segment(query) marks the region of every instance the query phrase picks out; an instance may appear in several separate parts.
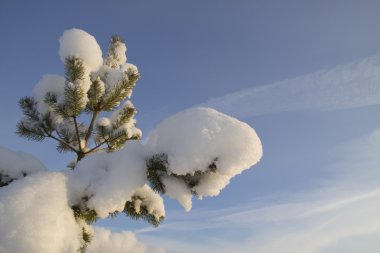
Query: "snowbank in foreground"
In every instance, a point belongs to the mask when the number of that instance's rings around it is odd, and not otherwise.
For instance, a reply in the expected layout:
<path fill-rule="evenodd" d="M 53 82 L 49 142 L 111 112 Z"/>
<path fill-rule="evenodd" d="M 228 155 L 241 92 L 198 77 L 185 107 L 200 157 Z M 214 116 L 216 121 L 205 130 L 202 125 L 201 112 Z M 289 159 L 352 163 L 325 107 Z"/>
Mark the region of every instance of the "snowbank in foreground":
<path fill-rule="evenodd" d="M 48 253 L 75 253 L 80 246 L 80 237 L 81 231 L 73 215 L 72 209 L 68 206 L 68 202 L 66 188 L 66 178 L 62 173 L 52 172 L 41 172 L 13 182 L 7 186 L 0 188 L 0 253 L 8 253 L 12 252 L 23 253 L 31 252 Z"/>

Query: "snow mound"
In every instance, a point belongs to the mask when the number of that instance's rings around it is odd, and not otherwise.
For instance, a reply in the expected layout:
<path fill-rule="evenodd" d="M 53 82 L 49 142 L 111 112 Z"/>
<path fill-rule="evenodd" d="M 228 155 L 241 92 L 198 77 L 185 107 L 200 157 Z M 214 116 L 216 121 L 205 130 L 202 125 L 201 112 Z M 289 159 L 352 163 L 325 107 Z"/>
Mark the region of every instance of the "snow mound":
<path fill-rule="evenodd" d="M 80 235 L 81 231 L 73 216 L 73 212 L 68 205 L 66 186 L 66 177 L 61 173 L 56 173 L 41 172 L 16 181 L 5 187 L 0 188 L 0 253 L 7 253 L 11 252 L 24 253 L 36 252 L 43 253 L 69 253 L 76 252 L 80 246 Z"/>

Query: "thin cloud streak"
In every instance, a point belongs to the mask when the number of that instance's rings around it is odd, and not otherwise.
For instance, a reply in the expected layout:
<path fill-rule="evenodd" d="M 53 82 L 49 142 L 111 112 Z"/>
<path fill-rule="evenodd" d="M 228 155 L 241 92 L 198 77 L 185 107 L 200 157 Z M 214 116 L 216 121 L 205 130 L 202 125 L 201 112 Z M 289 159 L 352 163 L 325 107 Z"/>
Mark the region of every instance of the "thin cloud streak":
<path fill-rule="evenodd" d="M 340 65 L 327 70 L 322 70 L 309 74 L 290 79 L 279 81 L 272 84 L 246 89 L 217 98 L 213 98 L 200 106 L 210 107 L 214 108 L 222 112 L 242 118 L 281 112 L 304 111 L 326 111 L 353 108 L 380 104 L 380 55 L 365 58 L 365 59 Z"/>

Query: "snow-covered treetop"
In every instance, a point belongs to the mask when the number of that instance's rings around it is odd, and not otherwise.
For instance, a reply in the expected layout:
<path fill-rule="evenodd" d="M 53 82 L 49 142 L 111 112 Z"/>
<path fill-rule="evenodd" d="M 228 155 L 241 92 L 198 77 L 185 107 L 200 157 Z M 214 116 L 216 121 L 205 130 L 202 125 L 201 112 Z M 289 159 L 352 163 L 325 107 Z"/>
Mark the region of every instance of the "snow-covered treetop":
<path fill-rule="evenodd" d="M 71 151 L 77 154 L 77 162 L 84 157 L 100 150 L 111 151 L 121 149 L 127 140 L 139 139 L 142 133 L 136 126 L 136 122 L 134 118 L 136 111 L 131 102 L 127 101 L 122 108 L 117 109 L 122 102 L 131 97 L 132 91 L 140 75 L 136 66 L 126 62 L 126 46 L 123 39 L 117 35 L 112 37 L 104 60 L 102 56 L 102 52 L 95 38 L 83 30 L 75 29 L 65 30 L 60 39 L 59 54 L 65 68 L 65 76 L 53 75 L 44 75 L 34 88 L 32 97 L 25 97 L 20 100 L 20 105 L 25 116 L 18 124 L 18 134 L 29 139 L 40 141 L 46 138 L 52 138 L 58 142 L 57 149 L 61 152 Z M 97 118 L 102 112 L 115 111 L 111 118 L 112 122 L 108 127 L 97 124 Z M 87 124 L 80 122 L 79 117 L 84 113 L 91 114 L 91 121 Z"/>

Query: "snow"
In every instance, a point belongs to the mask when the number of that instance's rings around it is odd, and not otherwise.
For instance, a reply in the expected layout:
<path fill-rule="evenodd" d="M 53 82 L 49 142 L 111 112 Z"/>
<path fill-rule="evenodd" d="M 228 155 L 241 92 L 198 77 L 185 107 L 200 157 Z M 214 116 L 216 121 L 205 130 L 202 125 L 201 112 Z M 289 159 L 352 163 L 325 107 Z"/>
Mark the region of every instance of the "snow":
<path fill-rule="evenodd" d="M 102 117 L 97 120 L 97 125 L 105 127 L 107 127 L 111 125 L 111 122 L 109 118 L 105 117 Z"/>
<path fill-rule="evenodd" d="M 198 185 L 194 187 L 194 189 L 198 195 L 200 199 L 206 196 L 211 196 L 209 197 L 217 196 L 219 195 L 221 190 L 226 186 L 229 184 L 231 178 L 235 176 L 239 172 L 234 172 L 230 174 L 223 174 L 218 171 L 216 171 L 216 172 L 202 176 Z"/>
<path fill-rule="evenodd" d="M 141 207 L 141 206 L 145 206 L 149 214 L 153 214 L 154 215 L 156 220 L 158 220 L 162 217 L 165 217 L 165 210 L 163 200 L 161 196 L 157 193 L 152 190 L 149 186 L 145 184 L 144 186 L 136 190 L 134 196 L 139 197 L 140 201 L 136 201 L 135 206 L 134 206 L 137 213 L 141 212 L 139 211 Z"/>
<path fill-rule="evenodd" d="M 68 179 L 70 201 L 72 205 L 80 203 L 82 197 L 89 197 L 87 206 L 95 210 L 99 217 L 103 218 L 107 217 L 110 213 L 117 211 L 122 211 L 126 201 L 130 201 L 132 196 L 138 188 L 142 187 L 146 182 L 145 149 L 138 141 L 132 141 L 127 143 L 122 150 L 108 154 L 104 153 L 94 154 L 81 160 L 77 165 L 74 171 L 67 171 Z"/>
<path fill-rule="evenodd" d="M 125 63 L 126 63 L 127 59 L 126 54 L 127 48 L 125 44 L 125 43 L 118 42 L 117 44 L 116 42 L 116 47 L 114 49 L 115 55 L 117 55 L 117 59 L 114 60 L 117 60 L 116 64 L 120 66 L 121 65 Z"/>
<path fill-rule="evenodd" d="M 125 110 L 132 109 L 136 109 L 130 100 L 127 100 L 121 107 L 115 110 L 114 111 L 111 115 L 110 119 L 112 123 L 118 122 L 122 116 L 122 115 Z"/>
<path fill-rule="evenodd" d="M 124 64 L 120 66 L 121 71 L 125 72 L 129 72 L 129 71 L 135 74 L 138 74 L 139 72 L 137 66 L 133 65 L 135 64 L 128 63 L 124 63 Z"/>
<path fill-rule="evenodd" d="M 125 44 L 119 41 L 115 42 L 117 43 L 112 44 L 110 50 L 112 50 L 108 52 L 106 60 L 106 64 L 111 67 L 117 68 L 121 65 L 125 63 L 126 63 L 127 59 L 126 54 L 127 48 Z"/>
<path fill-rule="evenodd" d="M 162 181 L 165 186 L 165 190 L 166 190 L 165 194 L 171 198 L 176 199 L 187 212 L 191 211 L 192 205 L 192 194 L 190 190 L 184 182 L 176 178 L 172 177 L 164 177 Z"/>
<path fill-rule="evenodd" d="M 192 108 L 177 114 L 163 121 L 157 128 L 149 138 L 148 145 L 157 153 L 167 153 L 169 157 L 170 171 L 178 175 L 192 174 L 198 170 L 205 171 L 215 158 L 219 171 L 224 174 L 238 174 L 247 169 L 258 162 L 262 155 L 262 149 L 260 140 L 253 129 L 248 124 L 244 123 L 210 108 Z"/>
<path fill-rule="evenodd" d="M 165 251 L 159 248 L 148 247 L 142 243 L 138 241 L 135 235 L 131 232 L 127 231 L 123 231 L 119 233 L 112 233 L 111 231 L 104 228 L 96 227 L 95 230 L 95 234 L 92 241 L 87 248 L 86 253 L 97 253 L 101 252 L 118 253 L 126 253 L 124 252 L 133 253 L 164 253 Z"/>
<path fill-rule="evenodd" d="M 64 94 L 65 84 L 65 80 L 62 76 L 46 74 L 39 81 L 35 86 L 33 89 L 34 97 L 38 104 L 37 105 L 37 109 L 40 113 L 44 114 L 51 111 L 51 110 L 48 105 L 44 102 L 45 97 L 47 93 L 51 93 L 56 95 L 58 100 L 59 101 L 63 100 Z"/>
<path fill-rule="evenodd" d="M 191 108 L 175 115 L 163 121 L 151 135 L 148 140 L 147 146 L 156 154 L 166 153 L 168 155 L 169 169 L 168 174 L 183 175 L 193 175 L 197 172 L 204 172 L 200 179 L 199 184 L 193 188 L 199 198 L 206 196 L 217 196 L 220 192 L 230 181 L 230 179 L 256 164 L 262 158 L 262 147 L 261 142 L 255 131 L 247 124 L 210 108 Z M 187 211 L 189 209 L 189 197 L 185 197 L 186 195 L 178 193 L 174 190 L 169 192 L 171 196 L 177 198 Z M 214 163 L 217 168 L 215 172 L 210 172 L 209 166 Z M 169 188 L 174 187 L 178 187 L 178 183 L 177 186 L 170 185 Z"/>
<path fill-rule="evenodd" d="M 10 180 L 22 178 L 26 175 L 32 174 L 43 171 L 47 171 L 47 169 L 38 159 L 31 155 L 26 153 L 20 152 L 16 152 L 0 146 L 0 175 L 6 179 L 12 179 Z M 2 180 L 0 179 L 0 185 Z"/>
<path fill-rule="evenodd" d="M 59 53 L 61 59 L 64 64 L 67 57 L 76 57 L 80 58 L 83 62 L 85 68 L 84 79 L 79 83 L 85 94 L 89 89 L 91 84 L 90 75 L 91 73 L 99 70 L 103 63 L 102 55 L 102 51 L 96 40 L 93 36 L 82 30 L 73 28 L 75 29 L 66 30 L 60 38 L 59 40 L 60 44 Z"/>
<path fill-rule="evenodd" d="M 112 68 L 106 65 L 101 66 L 101 68 L 96 72 L 92 73 L 92 78 L 96 78 L 100 77 L 105 83 L 106 90 L 112 90 L 117 84 L 123 80 L 123 79 L 128 80 L 128 76 L 127 73 L 134 73 L 136 76 L 139 73 L 137 68 L 135 65 L 128 63 L 124 63 L 124 64 L 119 67 L 121 68 Z M 132 96 L 128 93 L 128 97 Z"/>
<path fill-rule="evenodd" d="M 76 252 L 80 245 L 80 236 L 81 230 L 76 222 L 71 209 L 67 204 L 66 177 L 61 173 L 42 172 L 28 176 L 20 180 L 13 182 L 7 186 L 0 188 L 0 253 L 28 253 L 32 252 L 47 253 L 69 253 Z"/>
<path fill-rule="evenodd" d="M 59 40 L 60 44 L 59 53 L 61 60 L 64 64 L 66 58 L 74 56 L 82 59 L 87 68 L 91 71 L 96 71 L 102 66 L 103 62 L 102 53 L 101 49 L 96 40 L 93 36 L 82 30 L 73 28 L 65 31 L 62 35 Z"/>
<path fill-rule="evenodd" d="M 97 77 L 101 77 L 102 80 L 104 80 L 106 89 L 108 90 L 114 88 L 118 83 L 124 79 L 127 79 L 127 75 L 122 71 L 119 69 L 115 69 L 105 65 L 103 65 L 97 72 L 93 73 L 93 78 Z"/>
<path fill-rule="evenodd" d="M 105 82 L 105 86 L 106 90 L 112 90 L 119 83 L 123 80 L 128 80 L 128 73 L 133 73 L 136 75 L 140 74 L 139 73 L 137 68 L 134 64 L 126 63 L 122 65 L 121 64 L 120 68 L 115 69 L 110 67 L 106 65 L 104 65 L 96 72 L 92 73 L 92 78 L 99 78 L 99 77 Z M 131 93 L 127 95 L 128 99 L 132 95 L 132 91 L 130 91 Z"/>

